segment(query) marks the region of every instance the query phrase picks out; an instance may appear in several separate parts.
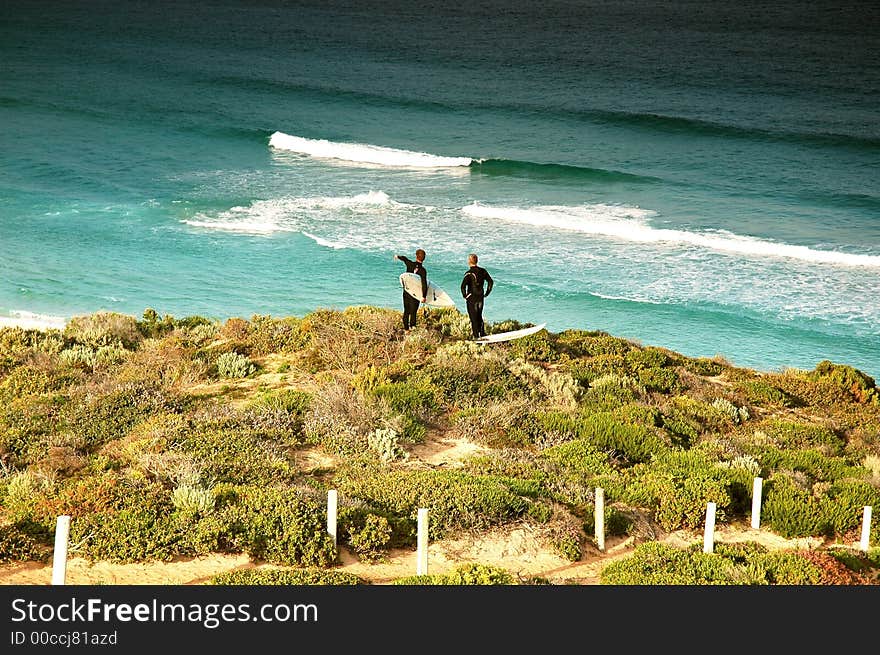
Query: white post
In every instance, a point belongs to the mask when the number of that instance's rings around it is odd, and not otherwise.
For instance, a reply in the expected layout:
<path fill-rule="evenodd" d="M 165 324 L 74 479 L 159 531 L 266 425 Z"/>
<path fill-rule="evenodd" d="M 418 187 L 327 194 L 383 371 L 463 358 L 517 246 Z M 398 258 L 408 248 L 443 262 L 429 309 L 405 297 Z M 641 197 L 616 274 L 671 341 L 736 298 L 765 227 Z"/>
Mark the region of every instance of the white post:
<path fill-rule="evenodd" d="M 864 506 L 860 545 L 860 550 L 867 553 L 869 546 L 870 532 L 872 508 L 871 506 Z"/>
<path fill-rule="evenodd" d="M 595 533 L 598 549 L 603 552 L 605 551 L 605 539 L 604 516 L 604 489 L 596 487 L 595 490 Z"/>
<path fill-rule="evenodd" d="M 337 491 L 334 489 L 328 491 L 327 500 L 327 532 L 332 538 L 334 546 L 335 548 L 337 545 Z"/>
<path fill-rule="evenodd" d="M 704 542 L 703 553 L 712 553 L 714 549 L 714 531 L 716 507 L 716 502 L 707 502 L 706 520 L 704 534 Z"/>
<path fill-rule="evenodd" d="M 428 572 L 428 555 L 427 551 L 428 541 L 428 512 L 427 508 L 419 508 L 417 524 L 418 528 L 417 537 L 417 576 L 426 575 Z"/>
<path fill-rule="evenodd" d="M 56 522 L 55 539 L 53 559 L 52 580 L 52 585 L 65 585 L 67 561 L 67 553 L 69 530 L 71 517 L 67 515 L 57 516 Z"/>
<path fill-rule="evenodd" d="M 759 529 L 760 525 L 760 521 L 762 490 L 762 477 L 755 477 L 753 481 L 752 503 L 751 526 L 754 529 Z"/>

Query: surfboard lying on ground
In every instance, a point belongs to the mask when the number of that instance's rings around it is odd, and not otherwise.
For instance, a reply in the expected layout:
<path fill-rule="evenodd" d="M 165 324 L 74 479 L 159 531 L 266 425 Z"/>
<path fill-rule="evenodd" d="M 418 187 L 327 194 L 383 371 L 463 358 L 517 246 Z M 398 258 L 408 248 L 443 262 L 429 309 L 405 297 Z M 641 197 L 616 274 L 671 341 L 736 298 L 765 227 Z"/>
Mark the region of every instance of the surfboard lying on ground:
<path fill-rule="evenodd" d="M 442 289 L 433 284 L 429 279 L 425 304 L 431 306 L 441 308 L 446 308 L 455 307 L 455 304 L 451 297 Z M 406 292 L 413 297 L 421 301 L 422 297 L 422 291 L 421 278 L 418 274 L 403 272 L 399 277 L 401 285 Z"/>
<path fill-rule="evenodd" d="M 475 340 L 476 343 L 491 343 L 502 342 L 520 338 L 539 332 L 546 326 L 546 322 L 538 325 L 518 330 L 486 335 Z"/>

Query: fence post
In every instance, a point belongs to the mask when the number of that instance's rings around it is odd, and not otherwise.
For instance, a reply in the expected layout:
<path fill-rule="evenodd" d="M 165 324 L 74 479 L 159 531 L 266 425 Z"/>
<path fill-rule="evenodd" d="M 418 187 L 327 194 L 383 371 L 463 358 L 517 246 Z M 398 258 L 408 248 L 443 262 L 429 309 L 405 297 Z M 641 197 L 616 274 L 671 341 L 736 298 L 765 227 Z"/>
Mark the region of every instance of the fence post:
<path fill-rule="evenodd" d="M 752 502 L 751 527 L 754 529 L 759 529 L 760 525 L 760 519 L 762 496 L 762 477 L 755 477 L 753 481 Z"/>
<path fill-rule="evenodd" d="M 704 542 L 703 553 L 712 553 L 714 550 L 714 531 L 716 507 L 716 502 L 708 502 L 707 504 L 705 528 L 704 533 Z"/>
<path fill-rule="evenodd" d="M 428 539 L 428 512 L 427 508 L 418 508 L 418 524 L 417 541 L 417 575 L 427 575 L 428 571 L 428 555 L 427 551 Z"/>
<path fill-rule="evenodd" d="M 334 548 L 337 548 L 337 490 L 333 489 L 334 490 L 328 490 L 327 501 L 327 531 L 333 541 Z"/>
<path fill-rule="evenodd" d="M 69 530 L 71 517 L 68 515 L 57 516 L 56 524 L 52 574 L 52 585 L 65 585 L 66 581 L 67 553 Z"/>
<path fill-rule="evenodd" d="M 867 553 L 869 546 L 870 534 L 872 507 L 870 506 L 864 506 L 860 545 L 860 550 Z"/>
<path fill-rule="evenodd" d="M 605 539 L 604 516 L 604 492 L 603 488 L 596 487 L 595 490 L 595 512 L 594 516 L 595 522 L 595 533 L 598 549 L 603 552 L 605 551 Z"/>

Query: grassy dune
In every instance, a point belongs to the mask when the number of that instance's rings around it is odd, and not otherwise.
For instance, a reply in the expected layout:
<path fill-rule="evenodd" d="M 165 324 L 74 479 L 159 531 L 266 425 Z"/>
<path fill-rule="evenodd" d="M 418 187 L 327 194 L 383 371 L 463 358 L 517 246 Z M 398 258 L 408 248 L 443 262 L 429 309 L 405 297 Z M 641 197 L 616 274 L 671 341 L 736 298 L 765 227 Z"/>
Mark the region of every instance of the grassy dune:
<path fill-rule="evenodd" d="M 455 310 L 431 310 L 414 332 L 402 333 L 399 312 L 369 306 L 319 311 L 300 317 L 203 318 L 103 313 L 73 318 L 62 331 L 0 327 L 0 562 L 46 561 L 51 555 L 55 517 L 71 514 L 71 554 L 114 563 L 146 562 L 217 553 L 242 553 L 276 568 L 217 576 L 214 584 L 364 584 L 368 582 L 340 571 L 337 552 L 324 527 L 327 490 L 339 491 L 338 543 L 367 563 L 379 561 L 393 548 L 415 548 L 417 508 L 428 507 L 432 541 L 524 524 L 539 532 L 548 549 L 575 563 L 594 547 L 594 489 L 604 489 L 606 534 L 633 537 L 632 556 L 609 563 L 600 575 L 603 584 L 876 584 L 880 570 L 880 520 L 873 520 L 868 553 L 857 550 L 864 505 L 880 515 L 880 394 L 873 379 L 843 363 L 822 362 L 814 369 L 763 373 L 733 366 L 720 357 L 696 359 L 595 331 L 544 332 L 509 343 L 481 346 L 468 342 L 469 319 Z M 721 544 L 714 554 L 658 543 L 657 532 L 701 529 L 708 501 L 716 502 L 718 527 L 749 520 L 754 477 L 763 477 L 762 529 L 786 538 L 821 537 L 824 547 L 780 552 L 755 543 Z M 399 579 L 398 584 L 548 584 L 546 579 L 519 580 L 497 563 L 469 564 L 447 575 Z M 476 446 L 454 466 L 435 466 L 413 454 L 439 436 Z M 492 333 L 526 326 L 512 319 L 487 326 Z"/>

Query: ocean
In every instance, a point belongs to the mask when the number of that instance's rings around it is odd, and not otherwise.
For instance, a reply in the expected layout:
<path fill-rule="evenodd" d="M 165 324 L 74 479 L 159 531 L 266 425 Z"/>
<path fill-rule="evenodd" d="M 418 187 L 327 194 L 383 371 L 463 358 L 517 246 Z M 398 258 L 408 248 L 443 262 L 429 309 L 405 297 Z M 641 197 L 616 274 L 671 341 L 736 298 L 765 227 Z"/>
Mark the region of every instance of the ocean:
<path fill-rule="evenodd" d="M 302 316 L 316 309 L 366 305 L 402 308 L 397 255 L 424 248 L 429 278 L 457 299 L 469 252 L 476 252 L 496 282 L 483 314 L 487 321 L 547 322 L 547 330 L 600 330 L 695 357 L 722 356 L 733 364 L 768 371 L 812 368 L 824 358 L 880 375 L 880 5 L 860 2 L 634 0 L 433 2 L 424 0 L 143 2 L 7 0 L 0 9 L 0 323 L 57 327 L 70 317 L 105 310 L 141 316 L 146 308 L 177 317 Z"/>

